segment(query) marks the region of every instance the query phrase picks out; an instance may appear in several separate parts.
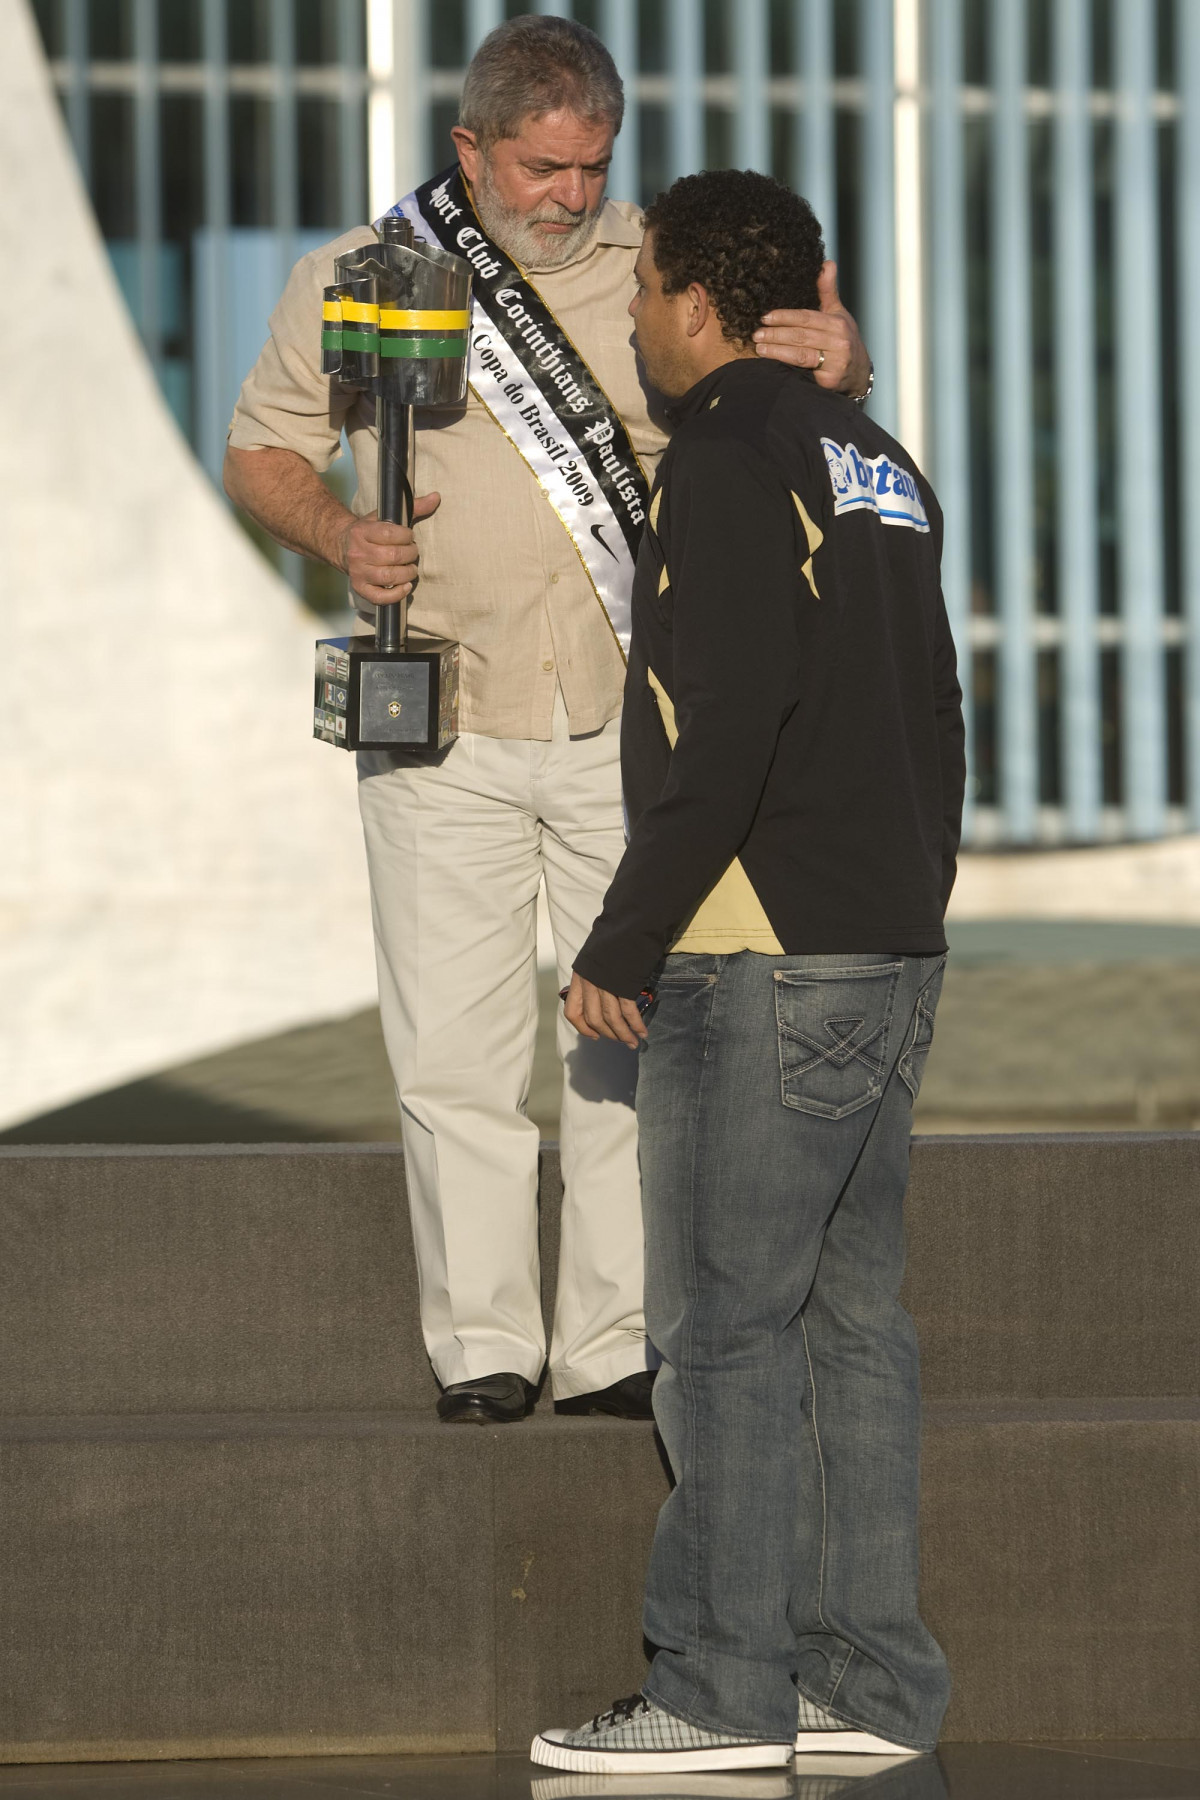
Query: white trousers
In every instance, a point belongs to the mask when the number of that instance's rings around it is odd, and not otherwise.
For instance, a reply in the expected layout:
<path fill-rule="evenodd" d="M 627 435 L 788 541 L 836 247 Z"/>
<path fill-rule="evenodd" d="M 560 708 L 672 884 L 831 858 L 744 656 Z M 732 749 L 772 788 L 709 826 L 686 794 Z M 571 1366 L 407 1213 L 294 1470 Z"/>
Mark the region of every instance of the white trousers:
<path fill-rule="evenodd" d="M 537 1023 L 536 900 L 544 875 L 561 987 L 597 914 L 624 847 L 617 724 L 572 739 L 560 695 L 549 743 L 463 734 L 437 762 L 414 763 L 384 753 L 359 754 L 359 794 L 369 865 L 383 1030 L 399 1100 L 425 1345 L 442 1385 L 508 1370 L 537 1381 L 547 1359 L 540 1301 L 537 1201 L 538 1128 L 526 1118 Z M 594 1391 L 658 1361 L 647 1349 L 642 1300 L 643 1245 L 634 1104 L 636 1053 L 614 1043 L 580 1039 L 560 1015 L 557 1045 L 565 1066 L 560 1135 L 564 1188 L 559 1275 L 550 1356 L 551 1386 L 556 1399 Z"/>

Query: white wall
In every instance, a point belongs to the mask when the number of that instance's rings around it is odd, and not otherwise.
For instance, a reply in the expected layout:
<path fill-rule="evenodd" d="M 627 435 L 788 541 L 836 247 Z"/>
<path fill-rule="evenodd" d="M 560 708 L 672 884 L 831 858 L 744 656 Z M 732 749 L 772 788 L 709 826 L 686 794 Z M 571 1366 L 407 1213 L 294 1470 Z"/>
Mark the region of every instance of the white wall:
<path fill-rule="evenodd" d="M 0 914 L 0 1125 L 251 1036 L 367 1005 L 374 995 L 373 953 L 351 757 L 310 740 L 313 622 L 250 546 L 204 478 L 164 406 L 114 283 L 48 84 L 38 37 L 24 4 L 5 8 L 5 55 L 0 61 L 0 250 L 11 333 L 0 367 Z"/>
<path fill-rule="evenodd" d="M 1147 844 L 1030 853 L 966 854 L 960 859 L 959 876 L 949 909 L 950 919 L 1014 917 L 1156 922 L 1200 925 L 1200 837 L 1191 835 Z"/>

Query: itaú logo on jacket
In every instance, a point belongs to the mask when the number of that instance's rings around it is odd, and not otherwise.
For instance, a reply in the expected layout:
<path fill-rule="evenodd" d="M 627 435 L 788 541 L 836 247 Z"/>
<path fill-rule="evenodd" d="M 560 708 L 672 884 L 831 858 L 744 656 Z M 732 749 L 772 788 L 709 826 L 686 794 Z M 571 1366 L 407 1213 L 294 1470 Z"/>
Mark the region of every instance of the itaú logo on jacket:
<path fill-rule="evenodd" d="M 835 515 L 862 510 L 875 511 L 883 524 L 905 526 L 927 534 L 931 528 L 913 475 L 883 454 L 873 458 L 864 457 L 853 442 L 843 446 L 824 436 L 821 441 L 828 467 L 833 490 Z"/>

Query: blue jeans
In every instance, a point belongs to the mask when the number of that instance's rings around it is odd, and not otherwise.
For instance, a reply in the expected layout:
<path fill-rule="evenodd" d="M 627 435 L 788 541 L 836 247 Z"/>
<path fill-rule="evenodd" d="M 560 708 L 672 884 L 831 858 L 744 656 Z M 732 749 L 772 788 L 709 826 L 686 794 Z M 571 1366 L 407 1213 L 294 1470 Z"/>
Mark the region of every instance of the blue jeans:
<path fill-rule="evenodd" d="M 853 1726 L 924 1751 L 935 1744 L 950 1686 L 944 1656 L 919 1617 L 917 1525 L 920 1411 L 917 1349 L 912 1321 L 899 1302 L 911 1113 L 930 1041 L 945 958 L 874 954 L 774 957 L 749 953 L 668 956 L 648 1018 L 637 1095 L 646 1236 L 648 1333 L 663 1357 L 653 1405 L 677 1483 L 660 1513 L 648 1572 L 644 1629 L 656 1652 L 644 1692 L 672 1713 L 703 1726 L 783 1742 L 796 1731 L 797 1689 Z"/>

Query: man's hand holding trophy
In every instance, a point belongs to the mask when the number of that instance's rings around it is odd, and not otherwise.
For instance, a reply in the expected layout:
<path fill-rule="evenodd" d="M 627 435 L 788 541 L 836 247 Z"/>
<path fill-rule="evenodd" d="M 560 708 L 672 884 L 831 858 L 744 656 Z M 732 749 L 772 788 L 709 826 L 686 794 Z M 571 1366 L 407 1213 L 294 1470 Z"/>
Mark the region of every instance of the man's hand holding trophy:
<path fill-rule="evenodd" d="M 337 282 L 323 291 L 322 371 L 344 386 L 374 393 L 379 436 L 378 518 L 391 523 L 410 526 L 414 517 L 415 408 L 462 407 L 466 397 L 472 273 L 468 262 L 416 237 L 406 217 L 389 215 L 382 224 L 379 244 L 362 246 L 337 259 Z M 408 644 L 406 597 L 378 606 L 376 634 L 319 640 L 316 646 L 314 736 L 350 750 L 435 751 L 451 744 L 458 731 L 459 645 L 437 638 Z"/>

